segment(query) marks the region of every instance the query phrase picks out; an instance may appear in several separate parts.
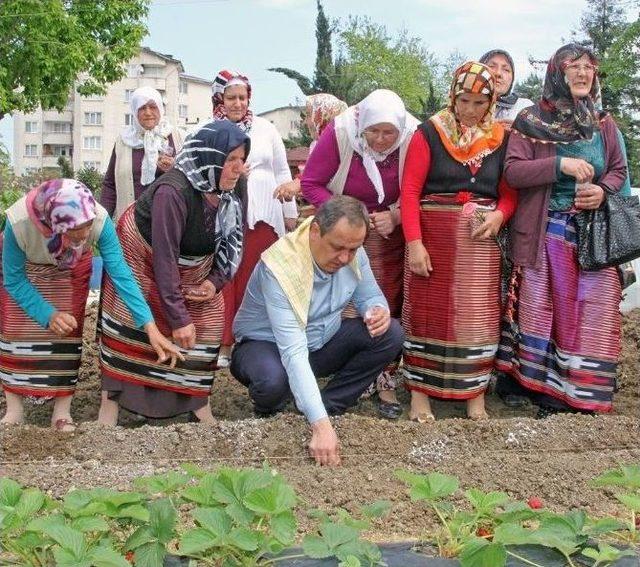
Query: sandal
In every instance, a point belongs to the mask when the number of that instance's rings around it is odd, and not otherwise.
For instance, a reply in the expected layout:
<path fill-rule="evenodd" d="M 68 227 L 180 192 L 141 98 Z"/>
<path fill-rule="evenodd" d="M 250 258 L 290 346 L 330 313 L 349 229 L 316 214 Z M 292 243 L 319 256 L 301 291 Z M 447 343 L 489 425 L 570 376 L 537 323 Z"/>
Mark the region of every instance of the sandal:
<path fill-rule="evenodd" d="M 409 414 L 409 421 L 416 422 L 421 424 L 425 424 L 430 422 L 434 422 L 436 418 L 435 418 L 434 414 L 427 412 L 421 412 L 415 415 Z"/>
<path fill-rule="evenodd" d="M 381 399 L 378 404 L 378 411 L 380 416 L 384 418 L 393 420 L 397 419 L 401 416 L 402 412 L 402 407 L 400 403 L 396 402 L 388 402 Z"/>
<path fill-rule="evenodd" d="M 56 431 L 68 433 L 76 431 L 76 424 L 70 419 L 65 418 L 61 418 L 54 421 L 53 427 Z"/>

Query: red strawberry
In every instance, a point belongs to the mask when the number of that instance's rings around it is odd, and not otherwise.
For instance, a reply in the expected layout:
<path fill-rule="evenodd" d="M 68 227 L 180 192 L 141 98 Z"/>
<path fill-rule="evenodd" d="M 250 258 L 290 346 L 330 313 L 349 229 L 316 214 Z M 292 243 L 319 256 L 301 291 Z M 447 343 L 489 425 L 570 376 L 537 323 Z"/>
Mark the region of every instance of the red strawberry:
<path fill-rule="evenodd" d="M 479 527 L 476 531 L 476 536 L 490 540 L 492 539 L 493 535 L 491 531 L 485 527 Z"/>
<path fill-rule="evenodd" d="M 636 515 L 635 520 L 635 526 L 636 530 L 640 530 L 640 515 Z"/>
<path fill-rule="evenodd" d="M 134 554 L 134 552 L 132 551 L 128 551 L 125 555 L 125 559 L 129 562 L 133 564 Z"/>
<path fill-rule="evenodd" d="M 543 504 L 541 499 L 537 497 L 530 497 L 527 502 L 527 503 L 530 508 L 535 510 L 543 508 Z"/>

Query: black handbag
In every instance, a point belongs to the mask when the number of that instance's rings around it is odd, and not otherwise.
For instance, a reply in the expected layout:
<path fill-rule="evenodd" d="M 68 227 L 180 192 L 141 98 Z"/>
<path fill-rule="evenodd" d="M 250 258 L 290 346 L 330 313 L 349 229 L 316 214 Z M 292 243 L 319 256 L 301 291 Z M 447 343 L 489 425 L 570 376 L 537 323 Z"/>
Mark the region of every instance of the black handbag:
<path fill-rule="evenodd" d="M 613 193 L 606 193 L 606 198 L 601 206 L 594 210 L 583 210 L 574 216 L 577 230 L 577 243 L 578 263 L 583 270 L 593 271 L 612 266 L 616 266 L 640 257 L 640 201 L 638 196 L 626 197 Z"/>

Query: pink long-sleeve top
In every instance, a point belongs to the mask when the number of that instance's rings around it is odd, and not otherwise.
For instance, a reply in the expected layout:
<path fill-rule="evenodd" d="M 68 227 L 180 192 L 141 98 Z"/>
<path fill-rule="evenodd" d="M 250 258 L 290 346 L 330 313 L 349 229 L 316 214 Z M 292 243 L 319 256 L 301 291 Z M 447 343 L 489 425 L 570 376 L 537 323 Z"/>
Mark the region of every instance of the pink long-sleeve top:
<path fill-rule="evenodd" d="M 395 150 L 384 161 L 376 163 L 381 175 L 385 195 L 382 203 L 378 203 L 378 196 L 373 184 L 369 178 L 363 164 L 361 156 L 357 152 L 353 154 L 343 194 L 351 196 L 362 202 L 370 213 L 387 210 L 390 206 L 398 201 L 400 194 L 399 163 L 399 150 Z M 301 180 L 302 189 L 304 198 L 317 208 L 331 198 L 334 194 L 326 187 L 339 168 L 340 162 L 339 148 L 333 120 L 323 131 L 306 164 Z"/>

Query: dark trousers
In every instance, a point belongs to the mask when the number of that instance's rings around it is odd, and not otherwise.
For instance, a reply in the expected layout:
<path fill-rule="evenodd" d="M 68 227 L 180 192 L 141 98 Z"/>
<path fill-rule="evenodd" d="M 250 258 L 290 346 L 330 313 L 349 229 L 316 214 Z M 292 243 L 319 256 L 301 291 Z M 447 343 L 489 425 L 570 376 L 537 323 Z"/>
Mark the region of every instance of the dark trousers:
<path fill-rule="evenodd" d="M 392 319 L 390 327 L 384 335 L 374 338 L 370 337 L 362 318 L 343 319 L 340 329 L 330 341 L 317 351 L 309 353 L 309 361 L 315 376 L 333 376 L 321 392 L 324 405 L 329 415 L 339 415 L 355 404 L 361 395 L 387 365 L 399 356 L 404 339 L 404 332 L 397 320 Z M 291 396 L 288 377 L 281 360 L 277 346 L 274 342 L 255 340 L 244 340 L 234 348 L 230 369 L 233 376 L 248 388 L 258 414 L 269 414 L 282 410 Z"/>

